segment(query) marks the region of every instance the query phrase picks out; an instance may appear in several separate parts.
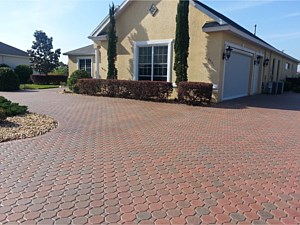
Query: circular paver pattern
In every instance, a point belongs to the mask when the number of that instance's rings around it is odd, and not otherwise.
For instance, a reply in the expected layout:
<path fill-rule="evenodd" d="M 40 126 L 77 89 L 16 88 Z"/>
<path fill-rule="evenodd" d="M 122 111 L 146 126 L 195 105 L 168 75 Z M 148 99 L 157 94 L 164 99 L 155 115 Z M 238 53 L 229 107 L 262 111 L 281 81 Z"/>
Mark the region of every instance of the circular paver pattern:
<path fill-rule="evenodd" d="M 0 143 L 0 225 L 9 222 L 15 223 L 40 224 L 128 223 L 175 224 L 192 223 L 251 223 L 255 224 L 270 223 L 297 224 L 300 216 L 299 174 L 299 160 L 300 132 L 300 95 L 290 93 L 281 95 L 260 95 L 227 102 L 211 107 L 197 107 L 111 98 L 59 94 L 58 89 L 29 92 L 0 93 L 10 100 L 29 106 L 30 111 L 41 114 L 46 114 L 59 122 L 59 127 L 47 134 L 35 138 Z"/>

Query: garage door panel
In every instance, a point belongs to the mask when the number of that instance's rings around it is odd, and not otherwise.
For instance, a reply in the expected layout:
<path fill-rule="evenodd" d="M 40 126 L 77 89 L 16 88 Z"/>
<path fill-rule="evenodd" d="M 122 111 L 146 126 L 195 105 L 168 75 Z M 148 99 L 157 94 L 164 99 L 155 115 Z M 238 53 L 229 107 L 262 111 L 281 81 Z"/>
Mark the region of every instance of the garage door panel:
<path fill-rule="evenodd" d="M 251 65 L 251 57 L 237 52 L 232 52 L 230 59 L 226 61 L 225 70 L 224 84 L 223 97 L 224 100 L 229 99 L 240 97 L 248 95 L 249 82 L 249 78 Z"/>

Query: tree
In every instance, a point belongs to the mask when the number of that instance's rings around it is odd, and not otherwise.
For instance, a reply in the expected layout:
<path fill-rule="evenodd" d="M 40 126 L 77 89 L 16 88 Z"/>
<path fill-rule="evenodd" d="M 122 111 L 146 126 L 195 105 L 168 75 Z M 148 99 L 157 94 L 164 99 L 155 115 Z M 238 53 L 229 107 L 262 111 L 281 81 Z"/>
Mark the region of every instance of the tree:
<path fill-rule="evenodd" d="M 117 79 L 117 70 L 115 66 L 115 63 L 117 55 L 116 45 L 117 43 L 116 29 L 115 24 L 116 24 L 115 17 L 115 8 L 113 3 L 111 7 L 110 5 L 109 12 L 110 22 L 108 32 L 108 51 L 107 49 L 108 66 L 107 79 Z"/>
<path fill-rule="evenodd" d="M 55 50 L 56 51 L 52 51 L 53 47 L 52 43 L 53 39 L 52 37 L 48 37 L 45 32 L 41 31 L 35 31 L 34 35 L 35 39 L 35 41 L 33 41 L 32 49 L 27 51 L 30 57 L 30 61 L 31 65 L 32 68 L 37 71 L 41 74 L 46 74 L 46 75 L 59 65 L 59 59 L 61 52 L 60 48 Z"/>
<path fill-rule="evenodd" d="M 32 68 L 28 67 L 30 66 L 24 65 L 18 65 L 14 70 L 17 75 L 18 75 L 20 82 L 20 84 L 25 84 L 29 81 L 30 77 L 33 73 Z"/>
<path fill-rule="evenodd" d="M 187 71 L 188 67 L 188 60 L 187 62 L 189 51 L 188 53 L 189 45 L 189 26 L 188 22 L 189 8 L 189 1 L 187 0 L 179 0 L 178 7 L 177 5 L 176 26 L 176 31 L 175 44 L 174 48 L 175 50 L 175 54 L 174 69 L 176 73 L 176 84 L 177 84 L 182 81 L 187 81 L 188 79 Z"/>
<path fill-rule="evenodd" d="M 50 72 L 50 75 L 68 75 L 68 65 L 62 62 L 59 62 L 59 66 L 55 68 L 55 69 Z"/>

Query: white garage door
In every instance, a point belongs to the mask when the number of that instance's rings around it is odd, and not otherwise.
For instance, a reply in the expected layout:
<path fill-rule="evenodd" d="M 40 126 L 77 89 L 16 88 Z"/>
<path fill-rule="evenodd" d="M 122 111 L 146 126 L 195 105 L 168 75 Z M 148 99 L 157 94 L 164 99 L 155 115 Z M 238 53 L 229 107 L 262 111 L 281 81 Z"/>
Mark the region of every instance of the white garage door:
<path fill-rule="evenodd" d="M 251 56 L 247 55 L 237 52 L 233 52 L 232 51 L 230 59 L 225 62 L 226 63 L 225 68 L 225 73 L 223 91 L 223 100 L 226 100 L 240 97 L 249 95 L 248 94 L 249 82 L 250 70 L 252 59 L 251 61 Z"/>

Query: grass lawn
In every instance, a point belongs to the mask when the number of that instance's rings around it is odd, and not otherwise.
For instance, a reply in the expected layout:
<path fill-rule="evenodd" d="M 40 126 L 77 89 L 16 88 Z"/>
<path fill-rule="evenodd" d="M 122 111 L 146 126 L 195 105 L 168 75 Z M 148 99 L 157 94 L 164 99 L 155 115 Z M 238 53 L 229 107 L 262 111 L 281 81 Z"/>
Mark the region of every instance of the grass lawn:
<path fill-rule="evenodd" d="M 53 88 L 57 88 L 61 85 L 46 85 L 30 84 L 21 84 L 20 87 L 21 90 L 28 89 L 46 89 Z"/>

